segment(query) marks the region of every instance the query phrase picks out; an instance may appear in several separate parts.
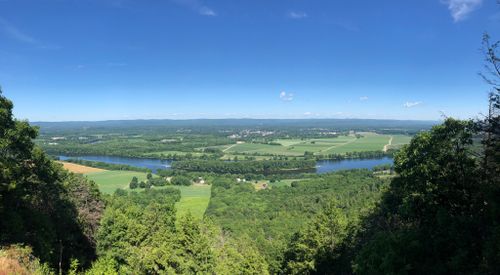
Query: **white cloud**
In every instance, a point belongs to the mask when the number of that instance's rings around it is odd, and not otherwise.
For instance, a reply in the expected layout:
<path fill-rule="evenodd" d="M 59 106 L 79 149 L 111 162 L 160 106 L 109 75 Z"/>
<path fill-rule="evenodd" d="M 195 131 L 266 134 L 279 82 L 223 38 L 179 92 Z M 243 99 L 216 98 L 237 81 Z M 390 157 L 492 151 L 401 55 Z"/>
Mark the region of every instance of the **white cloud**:
<path fill-rule="evenodd" d="M 209 16 L 214 17 L 212 16 L 217 16 L 217 13 L 212 9 L 204 5 L 198 0 L 170 0 L 177 4 L 188 8 L 196 12 L 201 15 L 205 16 Z"/>
<path fill-rule="evenodd" d="M 23 43 L 28 44 L 36 48 L 44 50 L 57 50 L 62 48 L 60 46 L 48 44 L 40 41 L 36 39 L 30 35 L 22 31 L 18 28 L 13 25 L 8 21 L 1 17 L 0 18 L 0 36 L 2 33 L 5 35 L 16 41 Z"/>
<path fill-rule="evenodd" d="M 313 114 L 310 112 L 306 112 L 305 111 L 304 116 L 310 116 Z"/>
<path fill-rule="evenodd" d="M 199 13 L 202 15 L 209 16 L 217 16 L 217 14 L 211 9 L 207 7 L 204 6 L 199 9 Z"/>
<path fill-rule="evenodd" d="M 358 99 L 361 101 L 365 101 L 369 99 L 367 96 L 363 96 Z"/>
<path fill-rule="evenodd" d="M 447 5 L 452 17 L 453 17 L 454 21 L 457 22 L 464 20 L 469 14 L 480 7 L 482 3 L 482 0 L 442 0 L 443 3 Z"/>
<path fill-rule="evenodd" d="M 279 96 L 282 101 L 292 101 L 294 98 L 294 94 L 292 93 L 288 93 L 284 91 L 282 91 Z"/>
<path fill-rule="evenodd" d="M 304 12 L 298 12 L 292 11 L 288 13 L 288 17 L 292 19 L 303 19 L 308 17 L 308 15 Z"/>
<path fill-rule="evenodd" d="M 415 107 L 422 104 L 424 102 L 418 101 L 414 102 L 407 102 L 404 104 L 402 105 L 406 108 L 410 108 Z"/>
<path fill-rule="evenodd" d="M 0 17 L 0 31 L 1 31 L 12 38 L 16 40 L 24 43 L 33 44 L 38 44 L 38 41 L 34 38 L 23 32 L 14 26 L 4 19 Z"/>

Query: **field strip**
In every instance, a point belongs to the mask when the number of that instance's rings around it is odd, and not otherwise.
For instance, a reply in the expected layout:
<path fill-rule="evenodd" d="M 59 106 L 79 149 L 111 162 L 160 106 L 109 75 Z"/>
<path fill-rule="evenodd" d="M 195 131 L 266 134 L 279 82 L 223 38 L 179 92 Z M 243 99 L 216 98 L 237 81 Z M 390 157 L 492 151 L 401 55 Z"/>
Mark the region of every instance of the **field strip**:
<path fill-rule="evenodd" d="M 76 164 L 68 162 L 58 161 L 55 162 L 62 164 L 64 169 L 65 169 L 71 172 L 79 174 L 83 174 L 97 172 L 102 172 L 107 170 L 92 167 Z"/>
<path fill-rule="evenodd" d="M 321 150 L 320 152 L 328 152 L 329 150 L 344 146 L 351 143 L 355 142 L 358 139 L 354 139 L 352 140 L 351 140 L 345 143 L 341 144 L 337 144 L 329 147 L 325 150 Z"/>
<path fill-rule="evenodd" d="M 237 145 L 239 144 L 237 143 L 235 144 L 234 144 L 230 146 L 223 150 L 221 151 L 224 152 L 225 152 L 230 149 L 236 146 Z"/>
<path fill-rule="evenodd" d="M 390 145 L 391 146 L 392 145 L 393 137 L 393 136 L 391 136 L 387 145 L 384 145 L 383 151 L 386 152 L 388 151 Z"/>

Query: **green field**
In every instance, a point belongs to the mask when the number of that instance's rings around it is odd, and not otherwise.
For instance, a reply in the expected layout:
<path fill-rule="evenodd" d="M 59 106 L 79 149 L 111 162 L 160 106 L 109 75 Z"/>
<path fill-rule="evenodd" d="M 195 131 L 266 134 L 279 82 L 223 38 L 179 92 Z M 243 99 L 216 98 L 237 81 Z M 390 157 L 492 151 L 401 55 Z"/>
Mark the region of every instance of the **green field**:
<path fill-rule="evenodd" d="M 181 199 L 176 205 L 177 211 L 177 215 L 183 215 L 189 212 L 194 216 L 200 219 L 202 218 L 208 206 L 210 200 L 211 192 L 211 185 L 195 185 L 191 186 L 170 186 L 181 190 Z"/>
<path fill-rule="evenodd" d="M 145 181 L 147 174 L 142 172 L 126 171 L 102 171 L 104 172 L 99 172 L 84 174 L 87 178 L 93 181 L 98 185 L 101 192 L 107 194 L 111 194 L 115 192 L 118 188 L 125 189 L 129 189 L 129 184 L 133 177 L 137 177 L 141 181 Z"/>
<path fill-rule="evenodd" d="M 357 138 L 354 136 L 340 136 L 336 138 L 300 139 L 279 139 L 275 141 L 281 145 L 272 145 L 256 143 L 248 143 L 218 146 L 215 148 L 225 149 L 226 158 L 231 155 L 248 155 L 261 156 L 266 155 L 299 156 L 303 156 L 306 151 L 311 152 L 317 155 L 324 154 L 343 154 L 349 152 L 376 151 L 382 151 L 384 146 L 388 144 L 391 137 L 390 135 L 381 135 L 364 131 L 361 138 Z M 408 143 L 411 137 L 400 135 L 394 135 L 393 140 L 394 147 L 399 145 Z"/>
<path fill-rule="evenodd" d="M 409 143 L 410 142 L 412 137 L 411 136 L 401 135 L 395 135 L 393 136 L 393 140 L 392 142 L 390 147 L 389 145 L 389 148 L 394 149 L 398 149 L 402 146 Z"/>
<path fill-rule="evenodd" d="M 202 219 L 209 202 L 211 193 L 211 186 L 207 185 L 195 185 L 191 186 L 167 186 L 181 190 L 181 200 L 176 205 L 178 215 L 182 215 L 190 211 L 193 216 Z M 129 184 L 132 178 L 135 176 L 141 181 L 146 180 L 146 173 L 126 171 L 105 171 L 86 174 L 87 178 L 94 181 L 98 185 L 101 192 L 107 194 L 113 194 L 118 188 L 129 190 Z M 154 187 L 158 189 L 163 187 Z"/>

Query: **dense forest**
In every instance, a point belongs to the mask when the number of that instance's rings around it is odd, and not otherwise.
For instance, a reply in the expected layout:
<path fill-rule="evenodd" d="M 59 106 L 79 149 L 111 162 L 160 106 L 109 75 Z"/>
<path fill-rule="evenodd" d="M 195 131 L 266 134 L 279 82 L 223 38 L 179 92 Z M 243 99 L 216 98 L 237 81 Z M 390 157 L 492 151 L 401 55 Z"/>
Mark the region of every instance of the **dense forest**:
<path fill-rule="evenodd" d="M 224 174 L 267 174 L 291 172 L 297 172 L 314 170 L 316 166 L 316 162 L 313 160 L 274 160 L 233 162 L 212 160 L 214 161 L 206 161 L 192 160 L 190 161 L 177 161 L 172 164 L 173 169 L 189 171 L 210 172 Z"/>
<path fill-rule="evenodd" d="M 354 170 L 325 175 L 308 180 L 293 182 L 291 186 L 276 187 L 256 192 L 254 187 L 250 182 L 236 185 L 231 181 L 221 179 L 212 183 L 212 197 L 206 215 L 235 236 L 248 236 L 255 242 L 270 265 L 272 273 L 278 273 L 280 263 L 287 241 L 295 231 L 303 226 L 306 221 L 310 219 L 323 207 L 329 204 L 331 200 L 335 200 L 337 207 L 341 208 L 343 214 L 353 221 L 357 219 L 363 210 L 368 209 L 379 199 L 383 187 L 388 185 L 387 181 L 374 177 L 372 172 L 367 170 Z"/>
<path fill-rule="evenodd" d="M 443 123 L 417 135 L 395 155 L 394 174 L 383 178 L 367 170 L 355 170 L 333 173 L 293 182 L 289 186 L 275 187 L 258 190 L 248 182 L 237 183 L 228 175 L 214 175 L 210 205 L 202 221 L 189 214 L 177 217 L 176 203 L 181 199 L 180 191 L 169 187 L 159 190 L 124 191 L 119 189 L 111 196 L 102 196 L 95 184 L 83 177 L 66 172 L 33 142 L 39 132 L 26 121 L 15 120 L 12 113 L 13 103 L 0 94 L 0 273 L 13 274 L 366 274 L 500 274 L 500 59 L 498 55 L 499 42 L 494 43 L 485 35 L 484 46 L 487 71 L 482 75 L 492 88 L 489 98 L 489 112 L 478 121 L 447 118 Z M 283 161 L 254 167 L 244 162 L 254 172 L 307 165 L 308 161 L 287 163 Z M 204 166 L 188 162 L 186 168 L 201 170 Z M 217 163 L 216 167 L 229 174 L 232 169 Z M 247 168 L 238 167 L 238 173 Z"/>

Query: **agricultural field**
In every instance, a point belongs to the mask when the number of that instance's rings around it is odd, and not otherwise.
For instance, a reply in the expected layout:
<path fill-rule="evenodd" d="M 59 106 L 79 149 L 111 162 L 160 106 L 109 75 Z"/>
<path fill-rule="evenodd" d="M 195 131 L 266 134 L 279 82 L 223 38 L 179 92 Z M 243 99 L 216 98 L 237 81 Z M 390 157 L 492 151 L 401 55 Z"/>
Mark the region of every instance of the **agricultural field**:
<path fill-rule="evenodd" d="M 336 138 L 299 139 L 279 139 L 274 142 L 280 145 L 273 145 L 257 143 L 244 143 L 219 146 L 215 147 L 223 150 L 225 154 L 224 159 L 228 159 L 232 156 L 244 157 L 244 155 L 248 155 L 265 157 L 267 155 L 275 155 L 295 157 L 303 156 L 305 152 L 311 152 L 316 155 L 329 154 L 344 154 L 348 152 L 381 151 L 388 145 L 392 138 L 392 146 L 396 147 L 408 143 L 411 137 L 402 135 L 383 135 L 367 132 L 363 132 L 361 139 L 354 136 L 340 136 Z"/>
<path fill-rule="evenodd" d="M 97 172 L 102 172 L 106 170 L 102 169 L 86 166 L 81 165 L 67 162 L 57 161 L 57 163 L 59 163 L 63 165 L 63 168 L 69 171 L 77 174 L 81 174 Z"/>
<path fill-rule="evenodd" d="M 104 171 L 100 172 L 96 172 L 84 174 L 88 179 L 94 181 L 98 185 L 101 192 L 107 194 L 111 194 L 115 192 L 118 188 L 124 189 L 128 189 L 130 181 L 134 176 L 138 178 L 139 181 L 145 181 L 147 174 L 142 172 L 126 171 Z"/>
<path fill-rule="evenodd" d="M 210 200 L 211 192 L 211 185 L 194 185 L 190 186 L 169 186 L 181 190 L 181 200 L 176 204 L 177 214 L 179 217 L 189 212 L 195 217 L 200 219 L 204 217 L 203 216 L 208 206 Z"/>
<path fill-rule="evenodd" d="M 411 136 L 401 135 L 394 135 L 390 146 L 388 147 L 391 149 L 398 149 L 402 147 L 403 145 L 408 144 L 411 140 L 412 137 Z"/>
<path fill-rule="evenodd" d="M 176 205 L 178 215 L 183 215 L 190 211 L 193 216 L 202 219 L 209 202 L 211 193 L 211 185 L 193 185 L 191 186 L 166 186 L 178 189 L 181 191 L 181 200 Z M 127 171 L 103 171 L 101 172 L 87 173 L 85 176 L 96 183 L 101 191 L 106 194 L 112 194 L 119 188 L 129 190 L 129 184 L 132 178 L 135 176 L 141 181 L 145 181 L 147 173 Z M 156 188 L 166 188 L 164 187 L 153 187 Z"/>

